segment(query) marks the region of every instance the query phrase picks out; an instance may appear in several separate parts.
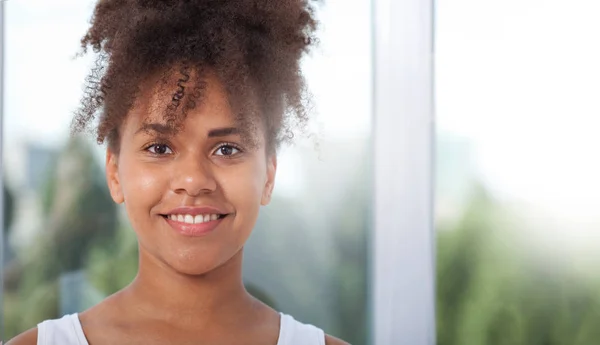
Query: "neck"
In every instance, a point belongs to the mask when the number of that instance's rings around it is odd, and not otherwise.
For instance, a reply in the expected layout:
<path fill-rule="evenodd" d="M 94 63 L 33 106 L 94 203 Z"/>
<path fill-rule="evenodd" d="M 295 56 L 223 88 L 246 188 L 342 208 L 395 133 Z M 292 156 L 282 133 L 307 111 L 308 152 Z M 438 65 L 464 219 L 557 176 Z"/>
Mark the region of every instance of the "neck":
<path fill-rule="evenodd" d="M 197 276 L 187 275 L 179 273 L 161 261 L 140 249 L 140 262 L 138 274 L 130 286 L 124 292 L 137 311 L 152 319 L 157 319 L 182 326 L 188 323 L 196 327 L 200 324 L 206 325 L 217 322 L 221 319 L 231 319 L 231 315 L 238 315 L 249 314 L 242 311 L 251 312 L 256 305 L 256 301 L 246 292 L 242 280 L 242 250 L 224 264 L 208 273 Z"/>

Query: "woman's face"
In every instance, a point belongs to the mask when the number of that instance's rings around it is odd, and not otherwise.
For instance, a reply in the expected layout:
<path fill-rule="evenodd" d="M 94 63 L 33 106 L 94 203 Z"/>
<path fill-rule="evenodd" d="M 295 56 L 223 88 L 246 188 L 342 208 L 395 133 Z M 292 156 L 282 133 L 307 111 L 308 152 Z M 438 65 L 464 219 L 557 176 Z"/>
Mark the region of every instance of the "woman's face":
<path fill-rule="evenodd" d="M 181 130 L 173 134 L 168 131 L 160 109 L 165 109 L 165 93 L 157 83 L 142 89 L 138 100 L 120 128 L 120 149 L 118 154 L 107 151 L 107 178 L 112 197 L 118 203 L 124 202 L 131 223 L 138 237 L 140 250 L 181 273 L 195 275 L 206 273 L 223 264 L 241 250 L 256 222 L 260 206 L 269 203 L 276 170 L 276 157 L 266 155 L 264 133 L 256 133 L 256 139 L 251 147 L 246 146 L 238 132 L 223 86 L 218 79 L 208 76 L 203 102 L 188 112 Z"/>

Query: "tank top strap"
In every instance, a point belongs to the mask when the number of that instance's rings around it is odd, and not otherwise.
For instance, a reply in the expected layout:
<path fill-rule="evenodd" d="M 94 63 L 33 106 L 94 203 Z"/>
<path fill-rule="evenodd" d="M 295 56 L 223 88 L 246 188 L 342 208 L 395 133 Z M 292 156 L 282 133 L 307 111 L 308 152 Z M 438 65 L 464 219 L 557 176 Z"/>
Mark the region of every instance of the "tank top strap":
<path fill-rule="evenodd" d="M 325 345 L 325 336 L 324 331 L 310 324 L 304 324 L 295 320 L 292 316 L 281 313 L 280 329 L 279 338 L 277 345 Z"/>
<path fill-rule="evenodd" d="M 89 345 L 87 341 L 77 314 L 72 314 L 70 315 L 66 315 L 60 319 L 52 320 L 47 320 L 39 324 L 38 325 L 38 336 L 37 345 Z"/>
<path fill-rule="evenodd" d="M 43 322 L 38 325 L 38 338 L 37 345 L 89 345 L 87 341 L 77 314 L 72 314 L 56 320 L 48 320 Z M 312 325 L 302 323 L 295 320 L 292 316 L 280 313 L 280 330 L 277 345 L 325 345 L 325 335 L 322 330 Z"/>

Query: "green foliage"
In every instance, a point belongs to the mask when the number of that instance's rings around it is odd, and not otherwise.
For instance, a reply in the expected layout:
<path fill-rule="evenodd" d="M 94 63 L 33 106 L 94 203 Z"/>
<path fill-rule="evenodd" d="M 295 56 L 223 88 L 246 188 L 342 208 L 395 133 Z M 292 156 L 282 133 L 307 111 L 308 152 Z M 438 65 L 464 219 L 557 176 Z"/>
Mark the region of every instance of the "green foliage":
<path fill-rule="evenodd" d="M 35 241 L 25 253 L 19 253 L 12 263 L 7 263 L 10 268 L 11 284 L 5 287 L 5 335 L 9 338 L 45 319 L 56 318 L 59 313 L 59 279 L 63 274 L 84 269 L 90 253 L 94 252 L 98 247 L 111 248 L 117 222 L 116 208 L 107 190 L 102 171 L 94 159 L 93 152 L 88 143 L 79 138 L 74 138 L 69 142 L 60 156 L 48 178 L 46 192 L 42 199 L 46 201 L 43 228 L 39 230 Z"/>
<path fill-rule="evenodd" d="M 292 315 L 300 321 L 317 324 L 328 332 L 353 344 L 367 344 L 367 258 L 369 218 L 369 200 L 364 197 L 369 186 L 362 184 L 360 188 L 348 189 L 346 196 L 334 213 L 309 214 L 297 201 L 278 198 L 262 213 L 252 237 L 246 247 L 245 256 L 245 273 L 255 288 L 262 289 L 258 298 L 266 298 L 277 306 L 279 310 Z M 318 217 L 327 218 L 330 224 Z"/>
<path fill-rule="evenodd" d="M 136 275 L 138 267 L 138 246 L 134 231 L 123 223 L 119 228 L 110 246 L 99 244 L 91 249 L 86 266 L 87 274 L 93 286 L 106 296 L 114 293 L 128 285 Z"/>
<path fill-rule="evenodd" d="M 330 270 L 331 282 L 334 288 L 334 298 L 335 302 L 332 306 L 337 327 L 329 332 L 352 344 L 366 344 L 368 335 L 367 329 L 368 323 L 368 264 L 368 238 L 371 225 L 369 191 L 369 185 L 364 183 L 358 183 L 355 188 L 349 189 L 342 205 L 343 214 L 336 216 L 337 222 L 333 229 L 332 256 L 336 259 Z M 358 174 L 358 181 L 366 180 L 368 164 L 363 164 Z"/>
<path fill-rule="evenodd" d="M 462 219 L 454 229 L 439 230 L 437 250 L 437 345 L 549 345 L 596 344 L 600 342 L 600 328 L 593 326 L 600 323 L 600 286 L 593 275 L 587 277 L 575 274 L 573 270 L 560 270 L 547 263 L 536 261 L 523 235 L 529 225 L 522 222 L 522 216 L 494 201 L 480 189 L 473 197 Z"/>
<path fill-rule="evenodd" d="M 5 235 L 5 239 L 9 228 L 12 223 L 13 218 L 14 214 L 14 198 L 12 193 L 7 187 L 6 183 L 4 183 L 3 186 L 3 231 Z"/>

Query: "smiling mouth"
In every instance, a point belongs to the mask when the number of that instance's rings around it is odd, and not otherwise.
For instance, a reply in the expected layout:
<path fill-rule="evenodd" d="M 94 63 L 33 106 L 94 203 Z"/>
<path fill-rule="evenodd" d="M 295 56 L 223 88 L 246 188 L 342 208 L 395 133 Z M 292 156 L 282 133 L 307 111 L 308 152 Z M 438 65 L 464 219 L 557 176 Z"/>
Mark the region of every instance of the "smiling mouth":
<path fill-rule="evenodd" d="M 185 214 L 166 214 L 161 216 L 164 218 L 176 222 L 188 224 L 190 225 L 206 223 L 218 220 L 225 218 L 228 214 L 217 214 L 213 213 L 211 214 L 199 214 L 195 215 Z"/>

